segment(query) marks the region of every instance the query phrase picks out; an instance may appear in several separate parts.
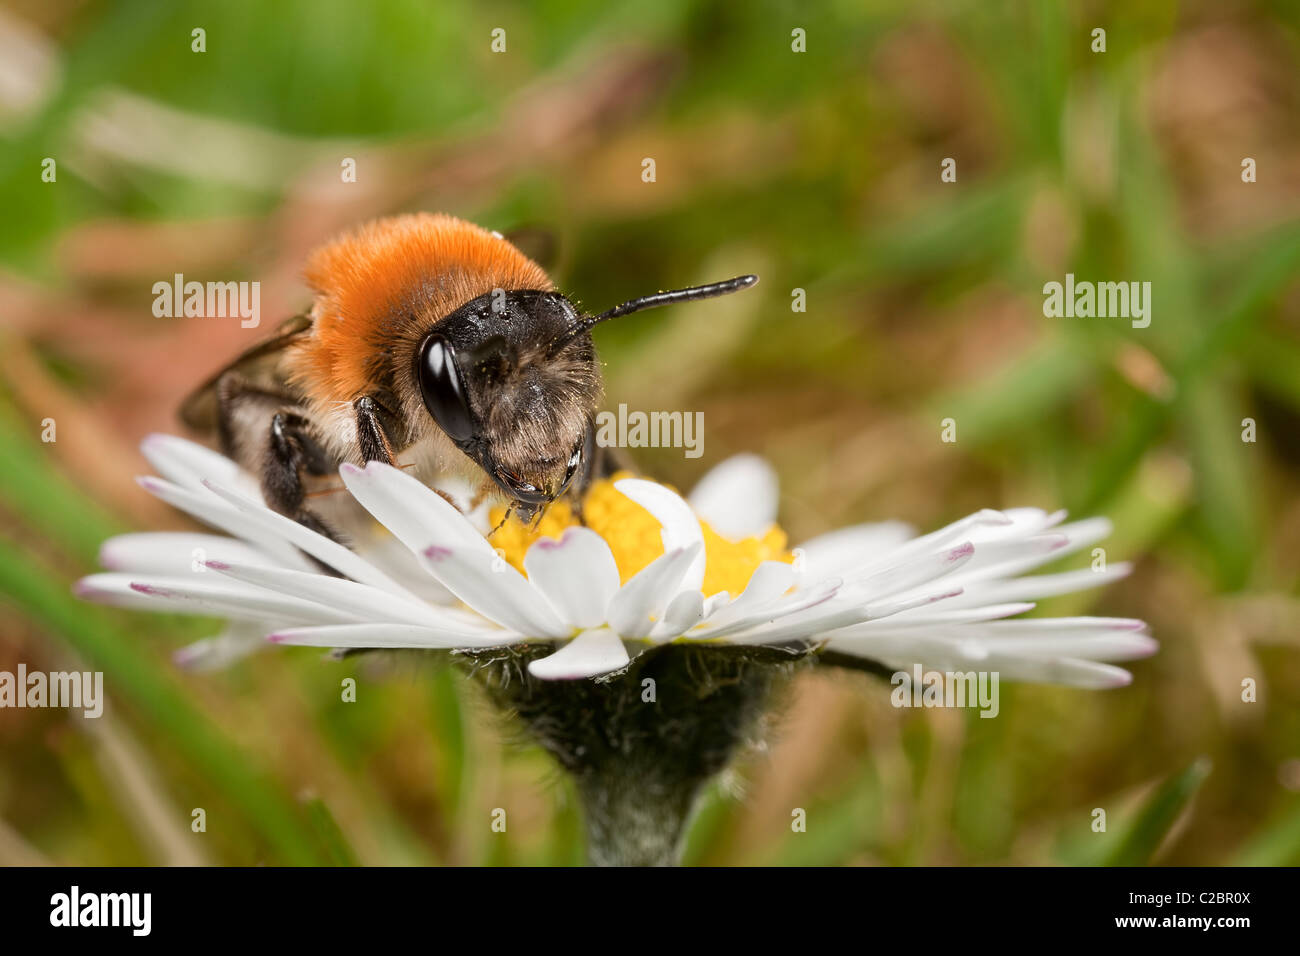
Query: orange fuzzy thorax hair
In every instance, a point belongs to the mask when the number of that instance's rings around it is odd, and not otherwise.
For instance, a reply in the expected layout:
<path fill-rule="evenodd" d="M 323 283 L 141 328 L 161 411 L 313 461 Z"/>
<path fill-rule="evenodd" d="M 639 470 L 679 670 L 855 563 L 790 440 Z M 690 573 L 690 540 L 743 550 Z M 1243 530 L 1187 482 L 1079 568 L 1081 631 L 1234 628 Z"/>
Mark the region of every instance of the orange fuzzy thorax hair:
<path fill-rule="evenodd" d="M 466 303 L 493 290 L 553 289 L 551 281 L 542 269 L 502 237 L 449 215 L 420 213 L 373 221 L 313 251 L 303 274 L 316 296 L 312 333 L 288 358 L 290 378 L 310 397 L 319 402 L 352 401 L 364 395 L 371 384 L 374 358 L 392 345 L 394 332 L 408 326 L 412 315 L 426 325 L 445 316 Z"/>

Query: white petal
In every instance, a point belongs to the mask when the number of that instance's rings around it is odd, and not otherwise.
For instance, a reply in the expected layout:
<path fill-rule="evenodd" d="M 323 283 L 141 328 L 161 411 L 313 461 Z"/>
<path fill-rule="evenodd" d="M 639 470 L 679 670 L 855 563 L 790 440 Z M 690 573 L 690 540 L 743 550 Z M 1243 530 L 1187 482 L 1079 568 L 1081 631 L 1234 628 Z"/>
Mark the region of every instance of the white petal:
<path fill-rule="evenodd" d="M 883 522 L 846 527 L 817 536 L 802 544 L 796 550 L 796 554 L 803 553 L 803 574 L 814 579 L 825 577 L 878 560 L 914 537 L 914 528 L 902 522 Z"/>
<path fill-rule="evenodd" d="M 417 479 L 387 465 L 371 461 L 364 470 L 345 463 L 339 473 L 354 497 L 420 559 L 422 566 L 462 601 L 479 613 L 506 628 L 533 637 L 567 637 L 571 632 L 538 589 L 510 564 L 499 557 L 490 544 L 457 509 Z"/>
<path fill-rule="evenodd" d="M 1110 519 L 1103 516 L 1094 516 L 1062 524 L 1056 523 L 1055 532 L 1065 534 L 1073 539 L 1078 538 L 1086 538 L 1090 541 L 1108 536 L 1113 530 L 1113 524 Z M 1067 512 L 1061 511 L 1054 516 L 1065 517 Z"/>
<path fill-rule="evenodd" d="M 418 555 L 424 567 L 462 601 L 479 614 L 505 628 L 535 638 L 551 638 L 568 637 L 574 631 L 561 618 L 541 592 L 511 565 L 491 552 L 486 555 L 479 549 L 429 545 Z"/>
<path fill-rule="evenodd" d="M 1110 689 L 1127 686 L 1132 682 L 1132 675 L 1122 668 L 1109 664 L 1094 661 L 1069 658 L 1035 659 L 1030 658 L 996 658 L 989 665 L 998 671 L 1001 679 L 1051 683 L 1087 689 Z"/>
<path fill-rule="evenodd" d="M 1042 680 L 1093 686 L 1116 686 L 1127 681 L 1128 674 L 1120 669 L 1087 666 L 1085 662 L 1131 660 L 1152 655 L 1159 645 L 1141 629 L 1143 623 L 1126 619 L 1088 618 L 1044 618 L 955 627 L 904 629 L 887 632 L 874 632 L 864 625 L 833 634 L 827 646 L 841 652 L 886 663 L 921 663 L 937 669 L 958 669 L 975 663 L 983 671 L 998 671 L 1010 679 Z"/>
<path fill-rule="evenodd" d="M 993 542 L 976 545 L 972 558 L 952 579 L 964 588 L 975 582 L 985 581 L 1016 575 L 1050 562 L 1065 554 L 1070 540 L 1064 535 L 1055 532 L 1025 539 Z"/>
<path fill-rule="evenodd" d="M 225 668 L 257 651 L 264 649 L 266 645 L 264 636 L 274 628 L 270 622 L 230 620 L 221 633 L 192 643 L 177 650 L 172 654 L 173 664 L 182 669 L 195 672 L 210 672 Z"/>
<path fill-rule="evenodd" d="M 791 614 L 729 638 L 730 643 L 753 645 L 758 644 L 774 645 L 821 637 L 878 617 L 887 617 L 908 609 L 944 600 L 958 592 L 938 590 L 927 593 L 909 592 L 910 596 L 904 600 L 891 600 L 883 603 L 863 605 L 840 594 L 837 600 L 830 600 L 807 611 Z"/>
<path fill-rule="evenodd" d="M 204 561 L 212 560 L 256 566 L 271 566 L 280 563 L 260 549 L 242 540 L 232 537 L 194 532 L 144 532 L 119 535 L 106 540 L 100 548 L 99 562 L 106 570 L 140 573 L 176 574 L 188 570 L 194 573 L 207 573 Z"/>
<path fill-rule="evenodd" d="M 937 603 L 929 602 L 920 606 L 897 612 L 891 616 L 874 619 L 838 632 L 837 635 L 848 633 L 866 633 L 907 628 L 930 628 L 940 625 L 965 624 L 1001 619 L 1026 612 L 1034 608 L 1034 604 L 1025 602 L 969 607 L 954 607 L 955 599 L 963 595 L 954 595 Z"/>
<path fill-rule="evenodd" d="M 863 608 L 863 619 L 868 622 L 884 619 L 898 619 L 909 612 L 918 610 L 927 611 L 938 605 L 946 606 L 946 602 L 961 594 L 961 589 L 952 587 L 945 582 L 940 582 L 946 587 L 932 587 L 925 589 L 912 589 L 902 597 L 894 596 L 884 601 L 870 604 Z"/>
<path fill-rule="evenodd" d="M 629 664 L 629 656 L 619 636 L 609 629 L 599 629 L 584 632 L 561 646 L 554 654 L 532 661 L 528 666 L 529 672 L 539 679 L 552 680 L 561 680 L 591 677 L 619 670 Z"/>
<path fill-rule="evenodd" d="M 657 620 L 662 618 L 669 601 L 681 590 L 684 576 L 694 560 L 702 550 L 702 543 L 668 552 L 653 561 L 630 579 L 611 600 L 607 613 L 607 619 L 612 628 L 627 639 L 642 639 L 650 634 Z"/>
<path fill-rule="evenodd" d="M 1008 523 L 985 524 L 973 530 L 970 536 L 977 545 L 986 542 L 1032 537 L 1044 533 L 1057 526 L 1066 518 L 1067 512 L 1063 510 L 1048 512 L 1039 508 L 1021 507 L 1005 509 L 996 513 L 1007 519 Z"/>
<path fill-rule="evenodd" d="M 721 626 L 713 626 L 712 618 L 706 621 L 705 626 L 688 635 L 691 639 L 708 640 L 726 639 L 728 643 L 745 644 L 762 644 L 768 634 L 777 634 L 776 644 L 789 639 L 786 635 L 790 631 L 774 632 L 772 627 L 793 627 L 794 638 L 820 630 L 820 622 L 830 615 L 849 613 L 848 623 L 862 620 L 862 611 L 855 606 L 846 609 L 835 603 L 844 583 L 839 579 L 827 579 L 810 588 L 800 590 L 759 606 L 751 613 Z M 805 626 L 808 621 L 816 622 Z"/>
<path fill-rule="evenodd" d="M 1132 569 L 1132 564 L 1122 562 L 1111 565 L 1104 570 L 1095 571 L 1089 568 L 1052 574 L 1038 575 L 1010 579 L 968 583 L 963 594 L 952 602 L 953 607 L 1025 600 L 1034 600 L 1098 587 L 1129 575 Z"/>
<path fill-rule="evenodd" d="M 974 543 L 976 538 L 986 538 L 993 530 L 1014 527 L 1015 521 L 1002 512 L 990 509 L 984 509 L 935 531 L 907 541 L 894 550 L 875 557 L 862 568 L 875 571 L 883 567 L 899 564 L 923 554 L 936 552 L 950 547 L 957 543 Z"/>
<path fill-rule="evenodd" d="M 970 541 L 938 552 L 922 554 L 858 580 L 849 579 L 846 593 L 864 601 L 880 602 L 887 598 L 903 599 L 910 591 L 930 587 L 938 579 L 943 579 L 944 585 L 955 582 L 959 571 L 974 557 L 976 551 Z"/>
<path fill-rule="evenodd" d="M 641 479 L 623 479 L 614 483 L 617 490 L 647 510 L 662 526 L 661 536 L 665 552 L 700 545 L 699 553 L 683 578 L 682 587 L 689 590 L 700 590 L 704 579 L 706 556 L 703 549 L 703 533 L 697 517 L 685 500 L 663 485 Z"/>
<path fill-rule="evenodd" d="M 985 581 L 1018 575 L 1073 553 L 1108 536 L 1113 528 L 1110 521 L 1104 518 L 1093 518 L 1059 527 L 1054 531 L 1019 540 L 1000 541 L 990 545 L 977 545 L 975 558 L 961 575 L 963 585 L 973 581 Z"/>
<path fill-rule="evenodd" d="M 489 554 L 494 553 L 490 544 L 457 508 L 419 480 L 403 471 L 377 462 L 369 462 L 364 469 L 345 463 L 340 468 L 340 476 L 355 498 L 398 538 L 417 554 L 430 543 L 451 547 L 468 548 L 474 547 Z"/>
<path fill-rule="evenodd" d="M 731 599 L 731 595 L 726 591 L 722 591 L 705 598 L 703 612 L 705 619 L 709 618 L 729 603 Z"/>
<path fill-rule="evenodd" d="M 320 604 L 360 620 L 437 627 L 451 624 L 486 631 L 491 630 L 467 615 L 449 608 L 438 608 L 396 596 L 365 584 L 321 574 L 285 569 L 234 565 L 212 560 L 208 565 L 213 571 L 239 581 L 279 593 Z"/>
<path fill-rule="evenodd" d="M 230 506 L 208 488 L 202 486 L 197 489 L 182 486 L 160 478 L 148 476 L 136 479 L 140 486 L 155 497 L 211 526 L 252 543 L 288 566 L 303 567 L 305 562 L 292 546 L 262 522 Z"/>
<path fill-rule="evenodd" d="M 267 636 L 270 643 L 331 648 L 387 649 L 408 648 L 443 649 L 471 649 L 501 646 L 522 642 L 522 636 L 506 631 L 484 632 L 388 623 L 364 623 L 358 624 L 282 629 Z"/>
<path fill-rule="evenodd" d="M 541 538 L 530 547 L 524 559 L 528 579 L 538 587 L 569 626 L 580 629 L 597 627 L 605 623 L 605 611 L 620 586 L 619 570 L 609 546 L 601 536 L 587 528 L 572 527 L 567 529 L 559 539 Z"/>
<path fill-rule="evenodd" d="M 975 642 L 990 647 L 999 642 L 1025 642 L 1024 646 L 1050 647 L 1067 636 L 1072 639 L 1110 638 L 1116 635 L 1135 638 L 1124 646 L 1141 647 L 1150 646 L 1143 622 L 1135 619 L 1090 617 L 1059 618 L 997 619 L 956 623 L 929 621 L 911 621 L 907 614 L 853 626 L 836 632 L 832 637 L 837 641 L 843 638 L 861 638 L 871 640 L 896 637 L 901 640 L 940 640 L 966 643 Z M 968 614 L 969 610 L 958 610 L 957 614 Z"/>
<path fill-rule="evenodd" d="M 663 618 L 653 629 L 650 637 L 657 642 L 666 642 L 674 639 L 701 622 L 704 616 L 705 602 L 703 594 L 698 591 L 682 591 L 675 596 L 665 610 Z"/>
<path fill-rule="evenodd" d="M 1070 554 L 1110 536 L 1113 530 L 1113 524 L 1108 518 L 1100 517 L 1094 517 L 1063 525 L 1056 529 L 1056 533 L 1063 534 L 1069 539 L 1069 543 L 1062 553 Z"/>
<path fill-rule="evenodd" d="M 143 455 L 163 477 L 178 485 L 197 489 L 203 480 L 208 479 L 229 486 L 234 486 L 261 499 L 256 481 L 229 458 L 204 446 L 175 435 L 154 433 L 144 438 L 139 447 Z"/>
<path fill-rule="evenodd" d="M 272 511 L 254 501 L 209 481 L 204 481 L 204 486 L 261 528 L 317 559 L 352 580 L 378 588 L 399 597 L 414 601 L 419 600 L 373 565 L 367 562 L 351 550 L 285 516 Z"/>
<path fill-rule="evenodd" d="M 1096 633 L 1051 637 L 1034 636 L 981 639 L 980 644 L 992 654 L 1026 658 L 1071 657 L 1090 660 L 1121 661 L 1141 659 L 1153 655 L 1158 649 L 1158 643 L 1149 634 L 1113 631 L 1108 633 Z"/>
<path fill-rule="evenodd" d="M 1043 633 L 1120 631 L 1125 632 L 1144 632 L 1147 624 L 1139 619 L 1113 617 L 1075 616 L 1077 617 L 1032 618 L 1013 620 L 995 620 L 965 627 L 964 632 L 976 631 L 982 634 L 999 636 Z"/>
<path fill-rule="evenodd" d="M 958 672 L 967 672 L 973 669 L 999 675 L 999 680 L 1014 680 L 1060 684 L 1088 689 L 1108 689 L 1129 685 L 1132 676 L 1122 668 L 1099 662 L 1066 657 L 1054 658 L 1039 658 L 992 654 L 981 657 L 969 654 L 951 645 L 894 652 L 896 656 L 881 656 L 875 648 L 865 649 L 832 641 L 826 648 L 865 659 L 874 660 L 893 670 L 907 670 L 918 663 L 927 669 Z"/>
<path fill-rule="evenodd" d="M 75 593 L 86 599 L 121 607 L 207 616 L 218 616 L 249 620 L 278 619 L 306 623 L 337 623 L 357 620 L 357 616 L 346 614 L 335 609 L 234 581 L 214 573 L 201 580 L 199 575 L 180 577 L 138 576 L 131 574 L 102 573 L 80 579 Z"/>
<path fill-rule="evenodd" d="M 367 562 L 372 564 L 407 591 L 425 601 L 440 605 L 458 605 L 458 599 L 440 583 L 426 572 L 415 555 L 390 532 L 377 522 L 372 522 L 368 534 L 355 535 L 350 543 L 353 550 Z"/>
<path fill-rule="evenodd" d="M 779 483 L 775 471 L 765 459 L 753 454 L 740 454 L 727 459 L 709 471 L 695 486 L 688 499 L 692 509 L 720 535 L 732 541 L 764 534 L 776 520 L 779 495 Z"/>
<path fill-rule="evenodd" d="M 758 609 L 784 595 L 795 583 L 796 573 L 792 565 L 786 562 L 764 561 L 755 569 L 744 591 L 733 601 L 710 616 L 709 625 L 719 627 L 752 614 Z"/>

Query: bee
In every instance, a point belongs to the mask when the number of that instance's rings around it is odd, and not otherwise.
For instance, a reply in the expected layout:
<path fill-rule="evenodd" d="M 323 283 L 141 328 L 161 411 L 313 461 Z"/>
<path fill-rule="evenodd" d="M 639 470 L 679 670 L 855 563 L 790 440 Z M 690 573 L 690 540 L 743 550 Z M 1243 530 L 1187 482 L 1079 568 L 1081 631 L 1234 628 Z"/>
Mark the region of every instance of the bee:
<path fill-rule="evenodd" d="M 585 315 L 556 288 L 544 270 L 503 236 L 448 215 L 423 213 L 376 220 L 320 247 L 309 256 L 304 275 L 315 297 L 309 311 L 284 323 L 272 338 L 250 348 L 200 386 L 181 406 L 181 421 L 218 443 L 223 452 L 257 476 L 269 507 L 335 540 L 344 540 L 336 519 L 319 513 L 313 500 L 323 497 L 340 464 L 376 461 L 404 467 L 430 487 L 450 475 L 470 479 L 478 502 L 495 495 L 527 522 L 565 493 L 578 501 L 599 467 L 593 422 L 604 386 L 590 330 L 600 322 L 655 307 L 727 294 L 754 285 L 754 275 L 639 297 L 596 315 Z"/>

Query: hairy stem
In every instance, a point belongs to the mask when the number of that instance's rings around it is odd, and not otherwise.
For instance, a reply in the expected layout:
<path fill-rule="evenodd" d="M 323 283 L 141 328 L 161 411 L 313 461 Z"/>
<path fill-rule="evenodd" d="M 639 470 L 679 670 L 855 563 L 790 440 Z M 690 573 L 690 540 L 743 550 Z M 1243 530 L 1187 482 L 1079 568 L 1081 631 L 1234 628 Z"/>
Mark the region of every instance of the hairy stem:
<path fill-rule="evenodd" d="M 679 862 L 684 834 L 697 799 L 707 782 L 726 766 L 742 744 L 761 734 L 773 688 L 788 670 L 792 654 L 767 648 L 667 646 L 645 652 L 622 673 L 606 680 L 540 681 L 528 674 L 526 663 L 546 648 L 526 647 L 474 657 L 474 673 L 499 708 L 515 713 L 529 732 L 574 778 L 583 809 L 589 860 L 593 865 L 671 865 Z"/>

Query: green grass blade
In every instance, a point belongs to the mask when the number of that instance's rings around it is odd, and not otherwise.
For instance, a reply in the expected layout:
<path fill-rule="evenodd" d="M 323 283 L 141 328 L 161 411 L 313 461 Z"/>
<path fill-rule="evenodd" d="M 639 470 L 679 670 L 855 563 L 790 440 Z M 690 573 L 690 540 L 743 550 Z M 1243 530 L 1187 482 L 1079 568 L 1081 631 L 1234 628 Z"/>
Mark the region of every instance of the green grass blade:
<path fill-rule="evenodd" d="M 1112 866 L 1147 866 L 1187 808 L 1211 770 L 1210 762 L 1205 758 L 1199 758 L 1184 770 L 1172 776 L 1158 786 L 1120 833 L 1114 846 L 1103 858 L 1102 864 Z"/>
<path fill-rule="evenodd" d="M 346 839 L 334 816 L 324 802 L 319 796 L 313 794 L 305 797 L 302 801 L 308 821 L 323 847 L 329 862 L 336 866 L 358 866 L 358 860 L 355 853 Z"/>
<path fill-rule="evenodd" d="M 1300 866 L 1300 803 L 1296 803 L 1289 811 L 1254 835 L 1250 841 L 1230 862 L 1244 866 Z"/>
<path fill-rule="evenodd" d="M 110 698 L 129 702 L 147 720 L 166 730 L 170 741 L 198 774 L 246 815 L 248 825 L 278 852 L 277 861 L 297 866 L 325 862 L 311 833 L 303 826 L 291 802 L 271 780 L 251 767 L 249 758 L 228 741 L 209 719 L 189 702 L 182 688 L 145 654 L 135 639 L 113 626 L 104 612 L 76 601 L 62 581 L 35 563 L 10 540 L 0 538 L 0 594 L 8 595 L 24 617 L 65 640 L 94 670 L 103 670 Z"/>

